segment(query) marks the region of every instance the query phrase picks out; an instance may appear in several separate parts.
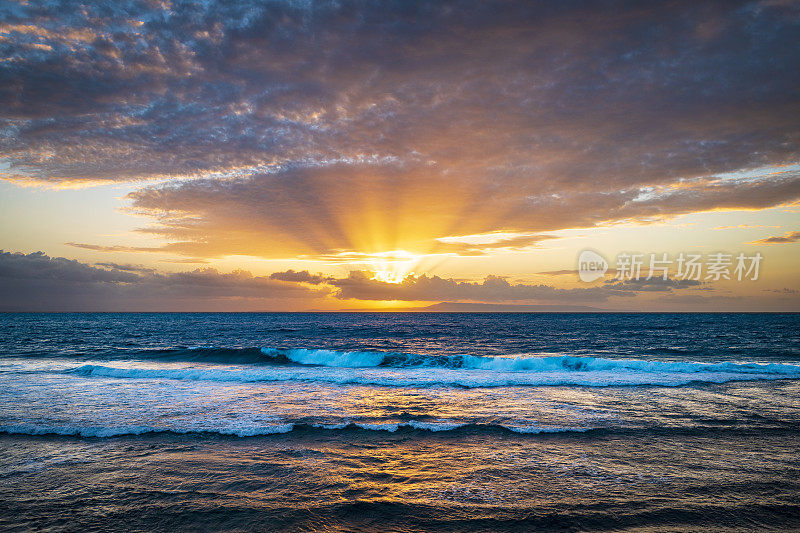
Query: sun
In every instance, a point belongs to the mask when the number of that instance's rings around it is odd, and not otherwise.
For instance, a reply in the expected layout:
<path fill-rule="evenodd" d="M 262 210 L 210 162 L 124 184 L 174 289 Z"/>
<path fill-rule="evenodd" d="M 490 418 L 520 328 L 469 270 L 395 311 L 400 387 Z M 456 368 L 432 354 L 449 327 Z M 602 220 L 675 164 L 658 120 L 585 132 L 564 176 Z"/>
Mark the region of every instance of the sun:
<path fill-rule="evenodd" d="M 375 271 L 373 277 L 370 279 L 387 283 L 397 284 L 402 283 L 406 276 L 407 275 L 403 273 L 390 270 L 378 270 L 380 271 Z"/>
<path fill-rule="evenodd" d="M 371 258 L 368 263 L 369 267 L 368 269 L 373 275 L 371 279 L 380 282 L 395 284 L 400 284 L 409 276 L 414 275 L 413 271 L 417 265 L 418 267 L 421 256 L 402 250 L 396 250 L 394 251 L 382 252 L 370 254 Z"/>

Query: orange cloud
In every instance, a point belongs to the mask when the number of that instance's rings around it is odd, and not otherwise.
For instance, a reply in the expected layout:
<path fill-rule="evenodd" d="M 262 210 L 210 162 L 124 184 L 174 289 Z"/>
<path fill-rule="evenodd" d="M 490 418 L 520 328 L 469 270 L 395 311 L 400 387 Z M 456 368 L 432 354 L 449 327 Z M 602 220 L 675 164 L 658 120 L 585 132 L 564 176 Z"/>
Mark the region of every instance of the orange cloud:
<path fill-rule="evenodd" d="M 747 243 L 754 245 L 764 245 L 783 244 L 792 243 L 800 241 L 800 231 L 790 231 L 781 236 L 772 236 L 761 239 Z"/>

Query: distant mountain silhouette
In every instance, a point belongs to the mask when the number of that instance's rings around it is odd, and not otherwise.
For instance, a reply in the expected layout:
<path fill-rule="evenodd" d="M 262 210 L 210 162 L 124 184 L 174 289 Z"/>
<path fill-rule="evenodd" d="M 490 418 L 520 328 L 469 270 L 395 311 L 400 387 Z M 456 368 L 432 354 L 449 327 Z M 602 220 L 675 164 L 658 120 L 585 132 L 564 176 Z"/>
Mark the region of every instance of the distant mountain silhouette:
<path fill-rule="evenodd" d="M 494 313 L 545 313 L 560 312 L 564 313 L 575 312 L 604 312 L 608 310 L 588 306 L 572 305 L 528 305 L 472 303 L 442 302 L 433 305 L 420 307 L 384 309 L 379 310 L 373 309 L 364 309 L 344 310 L 342 311 L 365 312 L 435 312 Z"/>

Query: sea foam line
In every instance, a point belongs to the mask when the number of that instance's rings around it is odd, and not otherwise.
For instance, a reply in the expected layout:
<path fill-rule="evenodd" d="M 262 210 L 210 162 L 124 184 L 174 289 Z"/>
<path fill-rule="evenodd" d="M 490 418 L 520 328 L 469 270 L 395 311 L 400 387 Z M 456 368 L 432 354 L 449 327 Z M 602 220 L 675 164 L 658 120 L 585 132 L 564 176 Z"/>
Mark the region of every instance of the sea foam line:
<path fill-rule="evenodd" d="M 496 357 L 472 355 L 439 355 L 360 350 L 351 351 L 311 348 L 296 348 L 252 347 L 232 348 L 202 346 L 147 351 L 126 355 L 125 359 L 162 360 L 188 362 L 232 364 L 251 364 L 265 366 L 324 366 L 338 368 L 438 368 L 484 370 L 505 372 L 586 371 L 623 370 L 643 372 L 676 372 L 689 373 L 714 372 L 800 375 L 800 364 L 784 363 L 727 362 L 661 361 L 646 359 L 621 359 L 546 353 Z"/>
<path fill-rule="evenodd" d="M 708 372 L 800 375 L 800 365 L 781 363 L 728 362 L 707 363 L 703 362 L 660 361 L 637 359 L 616 359 L 584 356 L 548 355 L 505 357 L 494 357 L 467 355 L 449 355 L 435 356 L 414 354 L 362 351 L 344 351 L 299 348 L 289 349 L 261 348 L 261 353 L 268 357 L 283 358 L 298 364 L 356 368 L 387 367 L 421 367 L 482 370 L 510 372 L 585 371 L 604 371 L 623 370 L 643 372 L 660 372 L 685 373 Z"/>
<path fill-rule="evenodd" d="M 784 371 L 755 373 L 755 368 L 742 366 L 736 371 L 696 371 L 690 372 L 631 370 L 623 367 L 600 370 L 509 371 L 433 368 L 398 368 L 300 367 L 243 367 L 215 366 L 172 368 L 123 368 L 89 364 L 65 371 L 69 374 L 87 377 L 138 379 L 165 379 L 216 382 L 311 382 L 341 385 L 355 385 L 401 387 L 431 387 L 452 386 L 465 388 L 523 386 L 572 386 L 595 387 L 624 386 L 680 386 L 695 383 L 722 383 L 732 381 L 770 380 L 796 378 L 800 377 L 800 369 L 794 374 Z M 766 365 L 758 368 L 774 367 L 780 365 Z"/>

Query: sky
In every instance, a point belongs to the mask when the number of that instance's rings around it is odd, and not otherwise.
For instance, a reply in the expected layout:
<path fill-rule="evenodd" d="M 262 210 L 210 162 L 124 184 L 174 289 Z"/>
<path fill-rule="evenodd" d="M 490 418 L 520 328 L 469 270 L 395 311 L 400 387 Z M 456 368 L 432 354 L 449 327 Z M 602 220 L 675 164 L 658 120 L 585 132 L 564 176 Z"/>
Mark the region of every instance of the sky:
<path fill-rule="evenodd" d="M 618 1 L 306 2 L 28 1 L 0 2 L 0 311 L 277 311 L 423 308 L 440 302 L 556 306 L 629 311 L 800 311 L 800 2 L 791 0 L 630 2 Z M 586 282 L 579 258 L 588 249 L 605 261 L 605 271 Z M 688 276 L 683 262 L 692 256 L 701 271 Z M 641 276 L 625 265 L 641 263 Z"/>

